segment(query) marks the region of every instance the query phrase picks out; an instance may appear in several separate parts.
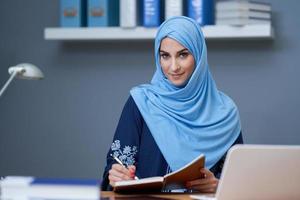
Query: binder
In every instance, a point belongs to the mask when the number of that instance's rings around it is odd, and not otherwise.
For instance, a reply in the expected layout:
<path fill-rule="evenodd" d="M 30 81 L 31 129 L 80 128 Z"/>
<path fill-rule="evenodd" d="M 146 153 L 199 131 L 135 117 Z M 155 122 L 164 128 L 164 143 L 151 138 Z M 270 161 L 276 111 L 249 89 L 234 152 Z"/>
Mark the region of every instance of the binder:
<path fill-rule="evenodd" d="M 138 0 L 120 0 L 120 26 L 123 27 L 136 27 L 138 23 Z"/>
<path fill-rule="evenodd" d="M 86 26 L 86 0 L 60 0 L 60 23 L 61 27 L 79 27 Z"/>
<path fill-rule="evenodd" d="M 88 0 L 88 26 L 91 27 L 99 27 L 114 26 L 118 26 L 119 24 L 119 0 Z"/>
<path fill-rule="evenodd" d="M 160 25 L 161 21 L 161 0 L 143 0 L 143 26 L 148 27 L 156 27 Z"/>
<path fill-rule="evenodd" d="M 168 19 L 174 16 L 182 16 L 183 14 L 183 0 L 165 0 L 165 19 Z"/>
<path fill-rule="evenodd" d="M 214 4 L 213 0 L 188 0 L 188 6 L 187 4 L 188 13 L 188 17 L 193 18 L 198 24 L 202 26 L 206 25 L 210 25 L 214 24 Z"/>

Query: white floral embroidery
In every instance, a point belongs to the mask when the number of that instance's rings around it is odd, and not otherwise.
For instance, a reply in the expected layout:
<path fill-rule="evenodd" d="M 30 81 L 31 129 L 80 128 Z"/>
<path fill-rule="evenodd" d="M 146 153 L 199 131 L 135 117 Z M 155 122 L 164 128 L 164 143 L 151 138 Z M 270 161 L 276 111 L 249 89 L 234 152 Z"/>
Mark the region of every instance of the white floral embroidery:
<path fill-rule="evenodd" d="M 120 149 L 120 141 L 119 140 L 115 140 L 115 142 L 113 142 L 111 146 L 111 150 L 114 151 Z"/>
<path fill-rule="evenodd" d="M 135 156 L 137 152 L 137 147 L 135 146 L 125 146 L 122 151 L 121 148 L 120 140 L 116 140 L 112 143 L 111 148 L 111 150 L 113 154 L 113 156 L 118 157 L 121 161 L 124 164 L 128 166 L 129 165 L 133 165 L 135 162 Z"/>

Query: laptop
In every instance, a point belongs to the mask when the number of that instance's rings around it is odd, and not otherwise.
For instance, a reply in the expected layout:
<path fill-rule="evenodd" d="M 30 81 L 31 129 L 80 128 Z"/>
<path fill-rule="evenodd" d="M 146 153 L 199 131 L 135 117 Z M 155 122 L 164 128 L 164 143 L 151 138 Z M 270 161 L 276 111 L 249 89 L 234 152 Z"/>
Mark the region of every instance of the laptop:
<path fill-rule="evenodd" d="M 191 195 L 190 197 L 194 199 L 209 200 L 250 200 L 262 199 L 266 200 L 283 199 L 300 199 L 300 146 L 270 145 L 235 145 L 229 150 L 225 161 L 223 170 L 215 196 L 203 195 Z"/>

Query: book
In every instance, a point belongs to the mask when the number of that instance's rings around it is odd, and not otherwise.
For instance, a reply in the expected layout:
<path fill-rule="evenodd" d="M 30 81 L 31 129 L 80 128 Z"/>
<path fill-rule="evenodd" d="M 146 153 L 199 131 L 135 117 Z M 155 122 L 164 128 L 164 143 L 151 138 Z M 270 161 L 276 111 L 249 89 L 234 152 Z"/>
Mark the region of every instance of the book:
<path fill-rule="evenodd" d="M 205 156 L 202 154 L 196 158 L 192 161 L 181 168 L 175 171 L 164 176 L 160 176 L 154 177 L 144 178 L 136 180 L 120 181 L 116 182 L 112 185 L 115 192 L 125 193 L 132 192 L 149 192 L 166 190 L 183 189 L 185 188 L 185 182 L 194 180 L 202 178 L 201 177 L 200 169 L 204 168 L 205 164 Z"/>
<path fill-rule="evenodd" d="M 161 0 L 143 0 L 143 17 L 142 15 L 143 21 L 143 26 L 148 27 L 156 27 L 160 25 L 161 21 Z"/>
<path fill-rule="evenodd" d="M 235 18 L 221 19 L 217 19 L 216 22 L 217 25 L 225 25 L 240 26 L 254 24 L 269 24 L 272 22 L 268 19 L 254 18 L 248 17 L 250 18 Z"/>
<path fill-rule="evenodd" d="M 232 10 L 228 11 L 217 11 L 216 14 L 216 19 L 239 18 L 254 18 L 267 19 L 271 19 L 271 13 L 269 12 L 265 12 L 250 10 Z"/>
<path fill-rule="evenodd" d="M 71 0 L 73 1 L 67 0 L 60 0 L 60 23 L 61 27 L 79 27 L 86 26 L 86 1 L 84 0 Z"/>
<path fill-rule="evenodd" d="M 182 16 L 183 14 L 183 0 L 165 0 L 165 19 L 168 19 L 174 16 Z"/>
<path fill-rule="evenodd" d="M 88 26 L 91 27 L 98 27 L 115 26 L 119 26 L 119 0 L 88 0 Z"/>
<path fill-rule="evenodd" d="M 234 0 L 230 1 L 218 1 L 216 4 L 216 9 L 217 11 L 222 10 L 251 10 L 262 11 L 266 11 L 270 12 L 271 10 L 271 5 L 268 3 L 259 2 L 255 1 L 247 1 L 243 0 L 239 1 Z"/>
<path fill-rule="evenodd" d="M 193 19 L 201 26 L 214 24 L 214 4 L 213 0 L 188 0 L 187 3 L 187 16 Z"/>
<path fill-rule="evenodd" d="M 137 26 L 138 14 L 138 0 L 121 0 L 120 3 L 120 26 L 123 27 L 135 27 Z"/>
<path fill-rule="evenodd" d="M 0 181 L 0 189 L 1 187 L 0 199 L 49 199 L 49 200 L 53 199 L 77 200 L 81 199 L 90 200 L 98 200 L 100 196 L 100 189 L 98 180 L 83 179 L 60 179 L 38 178 L 31 177 L 13 176 L 8 176 L 1 180 Z"/>

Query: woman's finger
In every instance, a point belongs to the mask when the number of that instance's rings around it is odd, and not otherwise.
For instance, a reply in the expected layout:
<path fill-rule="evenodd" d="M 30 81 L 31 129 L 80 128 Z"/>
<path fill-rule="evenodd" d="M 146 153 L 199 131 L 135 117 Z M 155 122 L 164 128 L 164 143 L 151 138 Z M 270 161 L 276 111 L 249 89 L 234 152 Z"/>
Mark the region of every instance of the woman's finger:
<path fill-rule="evenodd" d="M 200 191 L 209 190 L 211 189 L 216 190 L 217 186 L 217 183 L 210 183 L 212 184 L 202 185 L 195 185 L 190 187 L 189 189 L 194 189 Z"/>
<path fill-rule="evenodd" d="M 200 171 L 204 176 L 204 178 L 208 178 L 215 177 L 213 173 L 209 170 L 204 168 L 203 167 Z"/>
<path fill-rule="evenodd" d="M 187 186 L 200 185 L 205 185 L 210 183 L 214 181 L 214 179 L 210 179 L 204 178 L 206 179 L 202 178 L 204 179 L 198 179 L 191 181 L 187 182 Z"/>
<path fill-rule="evenodd" d="M 136 167 L 134 165 L 130 165 L 129 167 L 128 165 L 128 169 L 130 173 L 130 177 L 132 178 L 136 177 L 135 176 Z"/>
<path fill-rule="evenodd" d="M 206 184 L 201 184 L 187 185 L 187 188 L 190 189 L 197 189 L 195 188 L 200 189 L 205 189 L 213 187 L 216 187 L 217 186 L 217 182 L 216 181 L 212 181 Z"/>
<path fill-rule="evenodd" d="M 126 175 L 126 176 L 130 177 L 131 175 L 130 171 L 124 166 L 123 166 L 119 164 L 113 164 L 112 166 L 112 170 L 114 170 Z"/>
<path fill-rule="evenodd" d="M 122 171 L 119 171 L 112 169 L 109 171 L 109 175 L 113 175 L 112 176 L 120 178 L 122 180 L 130 180 L 131 178 L 131 176 L 123 173 Z"/>
<path fill-rule="evenodd" d="M 202 178 L 188 182 L 187 181 L 186 186 L 188 189 L 192 189 L 197 190 L 201 192 L 215 192 L 217 188 L 218 184 L 218 179 L 216 179 L 214 175 L 210 170 L 204 168 L 200 170 L 201 174 L 203 174 L 203 178 Z"/>
<path fill-rule="evenodd" d="M 110 183 L 113 182 L 121 181 L 123 180 L 119 177 L 113 175 L 109 175 L 109 177 L 108 177 L 110 181 Z"/>
<path fill-rule="evenodd" d="M 128 171 L 129 169 L 130 173 L 135 173 L 136 169 L 137 168 L 133 165 L 129 165 L 131 166 L 128 166 Z"/>
<path fill-rule="evenodd" d="M 121 181 L 122 181 L 122 179 L 118 177 L 113 175 L 109 175 L 108 177 L 110 186 L 111 185 L 114 185 L 116 183 L 114 182 Z"/>

